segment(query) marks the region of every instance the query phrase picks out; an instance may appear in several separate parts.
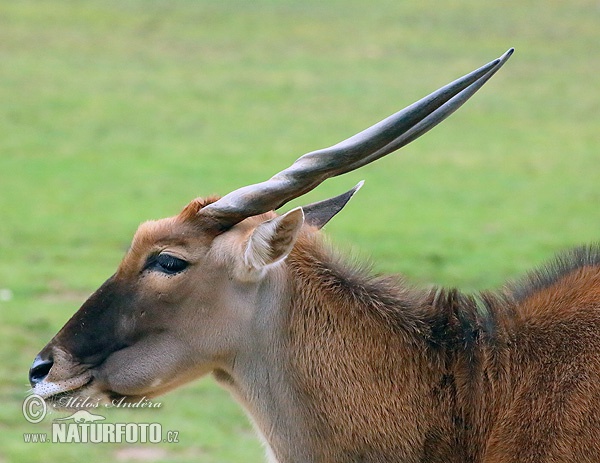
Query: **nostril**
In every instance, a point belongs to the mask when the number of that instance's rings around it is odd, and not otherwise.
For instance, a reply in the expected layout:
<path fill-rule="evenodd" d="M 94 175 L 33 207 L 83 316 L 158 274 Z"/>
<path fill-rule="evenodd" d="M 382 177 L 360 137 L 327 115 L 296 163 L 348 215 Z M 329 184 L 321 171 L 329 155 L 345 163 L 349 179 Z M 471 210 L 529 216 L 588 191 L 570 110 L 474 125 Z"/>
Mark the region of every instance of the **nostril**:
<path fill-rule="evenodd" d="M 29 374 L 29 380 L 32 387 L 45 379 L 53 365 L 53 359 L 44 359 L 38 355 L 35 359 L 30 369 Z"/>

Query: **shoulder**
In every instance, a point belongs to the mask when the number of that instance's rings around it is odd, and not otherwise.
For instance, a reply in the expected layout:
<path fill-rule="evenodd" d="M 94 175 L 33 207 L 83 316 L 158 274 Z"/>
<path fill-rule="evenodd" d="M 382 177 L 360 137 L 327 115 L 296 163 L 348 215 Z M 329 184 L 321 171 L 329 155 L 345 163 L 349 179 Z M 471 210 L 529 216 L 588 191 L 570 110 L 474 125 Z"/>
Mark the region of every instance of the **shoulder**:
<path fill-rule="evenodd" d="M 539 292 L 546 290 L 571 278 L 583 270 L 591 270 L 592 275 L 596 273 L 600 268 L 600 244 L 581 246 L 559 254 L 552 260 L 548 263 L 530 272 L 524 277 L 508 285 L 507 289 L 512 297 L 517 301 L 522 301 Z"/>
<path fill-rule="evenodd" d="M 505 294 L 515 302 L 522 317 L 527 318 L 538 316 L 548 320 L 572 316 L 581 317 L 582 312 L 590 312 L 595 318 L 600 316 L 600 245 L 595 244 L 576 248 L 560 254 L 547 264 L 529 273 L 525 277 L 510 284 L 505 289 Z"/>

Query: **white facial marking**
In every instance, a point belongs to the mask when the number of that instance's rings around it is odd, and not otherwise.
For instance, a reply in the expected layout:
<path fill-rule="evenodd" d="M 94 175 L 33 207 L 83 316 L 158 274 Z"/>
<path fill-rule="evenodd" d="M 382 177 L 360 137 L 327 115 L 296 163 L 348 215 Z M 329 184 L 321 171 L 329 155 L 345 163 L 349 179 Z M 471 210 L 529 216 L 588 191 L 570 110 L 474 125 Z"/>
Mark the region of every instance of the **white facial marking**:
<path fill-rule="evenodd" d="M 91 372 L 86 372 L 73 378 L 53 382 L 45 380 L 37 383 L 33 389 L 33 393 L 37 394 L 43 398 L 47 398 L 56 394 L 69 391 L 83 386 L 91 379 Z"/>

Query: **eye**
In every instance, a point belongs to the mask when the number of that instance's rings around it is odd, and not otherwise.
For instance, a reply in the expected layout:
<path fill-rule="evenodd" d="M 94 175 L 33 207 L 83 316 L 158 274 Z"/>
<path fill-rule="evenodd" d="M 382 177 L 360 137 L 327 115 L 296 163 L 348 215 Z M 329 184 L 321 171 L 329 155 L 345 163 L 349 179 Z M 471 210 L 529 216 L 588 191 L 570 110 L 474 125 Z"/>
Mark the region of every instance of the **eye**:
<path fill-rule="evenodd" d="M 187 261 L 166 253 L 161 253 L 161 254 L 150 256 L 147 261 L 144 270 L 150 270 L 165 273 L 171 275 L 181 272 L 186 269 L 189 264 Z"/>

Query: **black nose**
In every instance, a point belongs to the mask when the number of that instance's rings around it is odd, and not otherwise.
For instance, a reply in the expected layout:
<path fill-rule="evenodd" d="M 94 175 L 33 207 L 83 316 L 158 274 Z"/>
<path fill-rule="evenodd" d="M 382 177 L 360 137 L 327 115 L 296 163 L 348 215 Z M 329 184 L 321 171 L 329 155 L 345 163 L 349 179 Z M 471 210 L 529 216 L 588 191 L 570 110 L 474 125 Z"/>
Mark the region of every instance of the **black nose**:
<path fill-rule="evenodd" d="M 29 380 L 32 387 L 44 380 L 48 374 L 53 365 L 53 361 L 52 358 L 45 359 L 38 355 L 35 359 L 29 371 Z"/>

